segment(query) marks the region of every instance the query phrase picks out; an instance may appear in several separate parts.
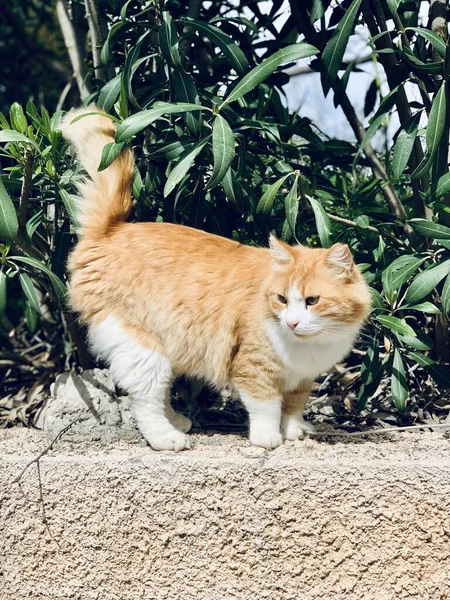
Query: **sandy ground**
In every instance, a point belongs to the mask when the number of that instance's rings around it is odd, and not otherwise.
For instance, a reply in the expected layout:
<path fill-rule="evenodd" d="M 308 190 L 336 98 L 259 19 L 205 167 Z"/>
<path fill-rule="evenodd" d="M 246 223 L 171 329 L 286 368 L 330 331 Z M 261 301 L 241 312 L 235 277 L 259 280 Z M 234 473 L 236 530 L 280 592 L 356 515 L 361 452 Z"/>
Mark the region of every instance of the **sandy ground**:
<path fill-rule="evenodd" d="M 203 600 L 316 599 L 327 600 L 448 599 L 450 587 L 450 440 L 445 433 L 405 433 L 345 441 L 310 439 L 288 443 L 272 452 L 250 446 L 245 438 L 232 435 L 193 436 L 193 449 L 179 454 L 154 452 L 146 446 L 136 432 L 103 427 L 87 434 L 70 430 L 40 462 L 41 496 L 36 465 L 32 465 L 19 484 L 12 482 L 24 466 L 49 444 L 49 437 L 37 431 L 0 430 L 0 600 Z"/>

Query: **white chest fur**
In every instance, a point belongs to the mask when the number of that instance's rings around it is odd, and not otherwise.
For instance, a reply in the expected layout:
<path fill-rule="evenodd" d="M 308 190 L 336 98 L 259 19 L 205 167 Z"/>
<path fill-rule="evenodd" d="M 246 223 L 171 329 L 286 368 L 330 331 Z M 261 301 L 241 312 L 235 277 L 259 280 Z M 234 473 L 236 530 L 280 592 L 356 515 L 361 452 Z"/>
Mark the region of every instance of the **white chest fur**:
<path fill-rule="evenodd" d="M 267 334 L 276 353 L 284 366 L 285 392 L 295 389 L 302 380 L 313 380 L 320 374 L 327 371 L 335 364 L 344 358 L 352 348 L 359 329 L 356 325 L 342 327 L 342 334 L 339 339 L 328 342 L 324 339 L 319 341 L 311 340 L 312 341 L 297 340 L 290 331 L 285 331 L 273 323 L 269 323 L 266 328 Z"/>

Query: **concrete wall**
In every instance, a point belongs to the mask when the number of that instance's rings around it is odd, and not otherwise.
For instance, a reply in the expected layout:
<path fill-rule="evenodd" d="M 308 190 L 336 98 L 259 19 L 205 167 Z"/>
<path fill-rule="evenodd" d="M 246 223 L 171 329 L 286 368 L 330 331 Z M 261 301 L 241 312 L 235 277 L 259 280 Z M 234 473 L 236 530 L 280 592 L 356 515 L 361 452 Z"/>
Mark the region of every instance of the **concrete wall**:
<path fill-rule="evenodd" d="M 224 600 L 239 599 L 346 600 L 393 599 L 443 600 L 450 597 L 450 447 L 445 433 L 397 434 L 381 439 L 335 442 L 312 439 L 288 443 L 272 452 L 250 447 L 245 439 L 235 436 L 195 436 L 194 449 L 178 454 L 153 452 L 132 434 L 109 439 L 101 434 L 87 441 L 68 433 L 40 463 L 46 525 L 43 521 L 36 466 L 30 467 L 19 486 L 11 482 L 24 465 L 48 444 L 49 439 L 37 431 L 0 430 L 0 600 Z"/>

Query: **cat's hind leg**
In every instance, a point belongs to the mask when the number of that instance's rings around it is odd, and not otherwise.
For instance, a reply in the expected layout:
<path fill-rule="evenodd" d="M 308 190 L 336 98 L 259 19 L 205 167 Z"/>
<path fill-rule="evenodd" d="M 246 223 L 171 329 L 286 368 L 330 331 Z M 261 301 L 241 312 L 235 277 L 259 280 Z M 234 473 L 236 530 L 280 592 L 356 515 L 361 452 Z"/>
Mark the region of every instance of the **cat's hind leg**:
<path fill-rule="evenodd" d="M 165 400 L 165 409 L 166 415 L 170 422 L 178 429 L 184 433 L 189 432 L 192 427 L 192 421 L 187 417 L 181 413 L 174 410 L 171 404 L 170 397 L 170 390 L 168 390 Z"/>
<path fill-rule="evenodd" d="M 281 424 L 282 432 L 285 439 L 292 440 L 298 439 L 305 434 L 314 433 L 316 430 L 314 425 L 304 419 L 303 415 L 309 396 L 312 384 L 309 382 L 302 382 L 297 389 L 283 394 L 283 404 Z"/>
<path fill-rule="evenodd" d="M 99 356 L 103 357 L 109 364 L 110 371 L 116 384 L 128 392 L 130 396 L 132 410 L 138 426 L 142 434 L 151 447 L 156 450 L 172 450 L 179 451 L 190 447 L 189 437 L 170 422 L 166 410 L 166 401 L 173 377 L 169 360 L 161 353 L 144 345 L 129 333 L 129 328 L 123 327 L 115 317 L 110 316 L 104 321 L 97 325 L 90 328 L 90 339 L 93 350 Z"/>

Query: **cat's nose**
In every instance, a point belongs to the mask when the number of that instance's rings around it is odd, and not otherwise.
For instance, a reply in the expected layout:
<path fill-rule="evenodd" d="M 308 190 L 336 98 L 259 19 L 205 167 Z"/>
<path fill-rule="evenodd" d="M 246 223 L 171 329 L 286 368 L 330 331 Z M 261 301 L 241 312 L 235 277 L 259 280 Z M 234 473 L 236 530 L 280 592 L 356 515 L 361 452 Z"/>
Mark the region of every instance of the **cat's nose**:
<path fill-rule="evenodd" d="M 298 322 L 295 322 L 287 321 L 287 325 L 288 325 L 290 329 L 294 331 L 298 324 Z"/>

